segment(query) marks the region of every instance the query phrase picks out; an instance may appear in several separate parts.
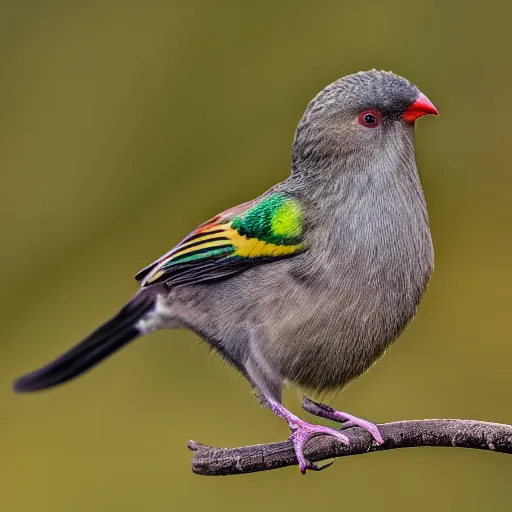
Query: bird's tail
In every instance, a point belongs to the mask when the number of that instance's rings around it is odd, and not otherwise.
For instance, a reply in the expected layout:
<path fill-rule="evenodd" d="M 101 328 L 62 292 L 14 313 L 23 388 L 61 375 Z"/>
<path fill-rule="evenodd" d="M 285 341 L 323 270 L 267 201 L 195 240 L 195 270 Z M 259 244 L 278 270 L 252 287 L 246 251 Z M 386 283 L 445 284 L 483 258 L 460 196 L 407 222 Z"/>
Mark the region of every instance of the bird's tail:
<path fill-rule="evenodd" d="M 49 364 L 33 372 L 18 378 L 13 385 L 15 391 L 20 393 L 37 391 L 53 387 L 75 378 L 90 369 L 134 339 L 142 333 L 136 327 L 137 322 L 152 308 L 155 302 L 155 295 L 146 290 L 139 293 L 112 318 L 97 329 L 77 345 Z"/>

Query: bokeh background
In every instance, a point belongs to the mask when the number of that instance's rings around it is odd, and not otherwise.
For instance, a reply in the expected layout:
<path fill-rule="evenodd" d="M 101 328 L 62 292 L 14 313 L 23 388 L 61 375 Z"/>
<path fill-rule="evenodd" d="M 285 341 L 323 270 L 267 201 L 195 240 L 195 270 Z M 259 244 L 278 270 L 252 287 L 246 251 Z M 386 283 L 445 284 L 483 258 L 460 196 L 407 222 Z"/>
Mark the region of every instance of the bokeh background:
<path fill-rule="evenodd" d="M 135 290 L 134 272 L 167 250 L 196 225 L 224 208 L 252 198 L 287 175 L 293 131 L 308 101 L 328 83 L 345 74 L 374 67 L 394 70 L 417 84 L 439 108 L 442 117 L 422 119 L 417 125 L 417 157 L 429 205 L 436 254 L 436 272 L 416 320 L 380 363 L 331 404 L 377 422 L 415 418 L 462 417 L 512 423 L 510 291 L 512 287 L 512 209 L 510 24 L 512 5 L 505 2 L 390 1 L 332 2 L 111 1 L 19 2 L 11 0 L 0 3 L 0 160 L 1 186 L 0 511 L 16 512 L 220 510 L 315 510 L 324 508 L 434 511 L 510 510 L 512 458 L 499 454 L 453 449 L 412 449 L 340 459 L 326 472 L 301 476 L 296 468 L 229 478 L 206 478 L 191 474 L 188 438 L 223 447 L 281 440 L 289 435 L 285 423 L 259 407 L 248 386 L 189 332 L 160 332 L 132 345 L 83 378 L 54 391 L 28 396 L 14 396 L 10 387 L 13 379 L 58 355 L 116 311 Z M 287 403 L 298 411 L 299 398 L 291 391 Z"/>

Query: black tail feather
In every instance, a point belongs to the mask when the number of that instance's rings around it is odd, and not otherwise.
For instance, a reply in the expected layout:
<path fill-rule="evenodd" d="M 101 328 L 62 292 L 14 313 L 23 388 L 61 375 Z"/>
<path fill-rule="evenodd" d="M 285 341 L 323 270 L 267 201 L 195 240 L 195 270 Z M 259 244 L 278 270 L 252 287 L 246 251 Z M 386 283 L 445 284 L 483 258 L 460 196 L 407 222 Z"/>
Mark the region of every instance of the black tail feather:
<path fill-rule="evenodd" d="M 53 387 L 75 378 L 90 369 L 141 334 L 135 326 L 137 322 L 154 304 L 154 296 L 145 290 L 136 296 L 111 319 L 101 326 L 80 343 L 49 364 L 16 380 L 13 386 L 16 392 L 29 392 L 41 390 Z"/>

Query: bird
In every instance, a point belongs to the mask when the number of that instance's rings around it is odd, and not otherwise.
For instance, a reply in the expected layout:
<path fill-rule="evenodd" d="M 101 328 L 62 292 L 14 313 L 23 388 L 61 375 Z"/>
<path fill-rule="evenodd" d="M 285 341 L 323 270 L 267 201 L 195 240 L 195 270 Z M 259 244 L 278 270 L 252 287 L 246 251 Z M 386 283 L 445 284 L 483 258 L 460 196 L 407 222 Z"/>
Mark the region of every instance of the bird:
<path fill-rule="evenodd" d="M 282 405 L 282 392 L 285 385 L 295 386 L 302 390 L 325 393 L 341 389 L 368 370 L 403 331 L 415 315 L 434 269 L 434 255 L 426 201 L 416 164 L 414 146 L 415 120 L 427 114 L 439 115 L 435 106 L 413 83 L 391 72 L 372 69 L 345 76 L 329 84 L 310 101 L 297 127 L 292 144 L 290 174 L 259 197 L 216 215 L 183 238 L 173 249 L 135 274 L 140 287 L 132 299 L 112 318 L 51 363 L 17 379 L 12 386 L 17 393 L 33 392 L 58 386 L 81 375 L 135 339 L 161 329 L 188 329 L 199 336 L 247 379 L 264 405 L 288 423 L 300 471 L 323 469 L 307 459 L 303 450 L 313 436 L 332 436 L 345 446 L 350 441 L 342 431 L 356 426 L 365 429 L 377 445 L 384 442 L 376 424 L 316 402 L 317 414 L 342 424 L 338 429 L 312 423 L 300 418 Z"/>

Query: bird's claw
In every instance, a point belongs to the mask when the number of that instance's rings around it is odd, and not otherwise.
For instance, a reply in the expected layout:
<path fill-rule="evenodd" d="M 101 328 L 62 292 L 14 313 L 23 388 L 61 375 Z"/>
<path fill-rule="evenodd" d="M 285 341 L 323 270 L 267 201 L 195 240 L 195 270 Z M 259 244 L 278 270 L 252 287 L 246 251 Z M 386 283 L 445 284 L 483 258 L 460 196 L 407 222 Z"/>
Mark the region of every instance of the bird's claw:
<path fill-rule="evenodd" d="M 330 467 L 334 461 L 320 466 L 310 462 L 306 458 L 304 454 L 304 448 L 306 444 L 311 438 L 323 435 L 328 435 L 334 437 L 344 445 L 348 445 L 349 441 L 347 437 L 337 430 L 327 427 L 319 425 L 314 425 L 301 420 L 299 422 L 291 423 L 290 427 L 292 431 L 290 438 L 293 444 L 300 470 L 302 474 L 306 474 L 307 470 L 320 471 Z"/>
<path fill-rule="evenodd" d="M 308 461 L 306 470 L 317 471 L 322 471 L 330 467 L 334 464 L 334 460 L 321 466 L 319 466 L 313 463 L 309 462 Z M 305 473 L 306 472 L 302 473 L 305 474 Z"/>
<path fill-rule="evenodd" d="M 329 406 L 304 398 L 303 401 L 303 408 L 307 411 L 314 415 L 328 419 L 337 422 L 341 424 L 341 430 L 343 430 L 354 427 L 359 427 L 367 431 L 378 445 L 384 444 L 384 440 L 378 428 L 375 424 L 343 412 L 338 411 Z"/>

